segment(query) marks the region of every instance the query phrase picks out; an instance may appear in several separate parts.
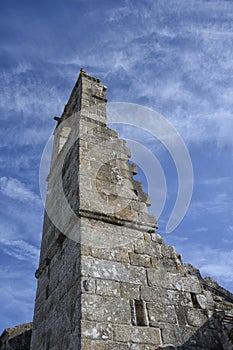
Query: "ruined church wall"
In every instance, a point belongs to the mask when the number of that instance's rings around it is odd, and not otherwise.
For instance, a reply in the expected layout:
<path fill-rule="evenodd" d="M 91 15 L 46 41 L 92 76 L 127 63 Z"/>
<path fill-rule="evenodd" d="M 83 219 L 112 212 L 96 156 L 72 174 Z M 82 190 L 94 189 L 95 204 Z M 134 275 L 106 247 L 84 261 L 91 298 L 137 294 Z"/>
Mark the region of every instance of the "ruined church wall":
<path fill-rule="evenodd" d="M 82 349 L 146 349 L 153 350 L 166 345 L 171 344 L 182 349 L 223 349 L 222 344 L 221 324 L 214 320 L 214 301 L 210 294 L 203 289 L 198 278 L 187 273 L 174 249 L 164 243 L 159 235 L 140 232 L 140 236 L 133 240 L 126 246 L 109 248 L 93 247 L 87 248 L 81 259 L 82 287 L 82 296 L 81 300 L 82 310 L 81 333 Z M 117 227 L 111 229 L 109 224 L 105 224 L 109 227 L 109 240 L 113 234 L 118 235 Z M 100 238 L 101 225 L 96 225 L 95 230 Z M 81 226 L 86 226 L 84 221 Z M 132 231 L 128 234 L 132 237 Z"/>
<path fill-rule="evenodd" d="M 129 163 L 130 153 L 124 141 L 119 138 L 116 132 L 106 127 L 106 88 L 96 79 L 88 76 L 82 71 L 55 132 L 55 148 L 48 180 L 48 190 L 44 223 L 40 263 L 37 272 L 38 284 L 33 324 L 31 350 L 90 350 L 150 350 L 170 348 L 183 350 L 232 349 L 228 338 L 229 328 L 223 324 L 226 311 L 232 310 L 231 306 L 213 297 L 212 293 L 204 288 L 199 277 L 192 273 L 182 264 L 181 257 L 156 234 L 157 223 L 155 218 L 148 213 L 149 197 L 144 192 L 140 183 L 134 180 L 133 176 L 136 172 L 135 166 Z M 55 227 L 53 223 L 60 224 Z"/>
<path fill-rule="evenodd" d="M 56 253 L 47 264 L 40 272 L 37 291 L 33 323 L 33 331 L 31 345 L 31 350 L 43 350 L 47 349 L 51 350 L 78 349 L 80 348 L 79 342 L 81 310 L 81 292 L 80 249 L 80 245 L 69 239 L 65 238 L 62 243 L 58 242 L 56 246 Z"/>

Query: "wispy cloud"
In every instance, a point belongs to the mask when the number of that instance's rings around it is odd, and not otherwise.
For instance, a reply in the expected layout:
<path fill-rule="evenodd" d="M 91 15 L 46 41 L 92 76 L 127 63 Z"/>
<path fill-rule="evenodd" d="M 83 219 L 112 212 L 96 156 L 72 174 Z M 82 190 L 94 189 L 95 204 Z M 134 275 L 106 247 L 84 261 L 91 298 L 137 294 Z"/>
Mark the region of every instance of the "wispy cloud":
<path fill-rule="evenodd" d="M 230 182 L 231 181 L 231 177 L 226 176 L 224 177 L 220 177 L 212 178 L 202 179 L 198 181 L 201 184 L 208 186 L 220 186 Z"/>
<path fill-rule="evenodd" d="M 31 261 L 29 262 L 33 263 L 33 265 L 37 266 L 37 262 L 39 255 L 39 249 L 33 245 L 30 244 L 23 240 L 14 240 L 10 241 L 5 239 L 0 239 L 0 249 L 1 249 L 7 254 L 19 260 Z"/>
<path fill-rule="evenodd" d="M 39 145 L 39 146 L 44 143 L 45 144 L 52 132 L 51 126 L 49 125 L 48 125 L 44 128 L 38 125 L 32 125 L 30 126 L 22 127 L 18 127 L 18 129 L 11 129 L 9 126 L 9 130 L 7 132 L 7 139 L 5 136 L 6 131 L 5 130 L 1 130 L 0 132 L 0 136 L 2 140 L 1 144 L 1 148 L 5 147 L 5 151 L 13 148 L 16 146 L 20 147 L 21 146 L 29 146 L 34 147 Z"/>
<path fill-rule="evenodd" d="M 18 113 L 23 113 L 22 118 L 29 116 L 35 120 L 36 117 L 40 116 L 40 123 L 44 117 L 53 113 L 61 113 L 64 105 L 64 100 L 66 97 L 63 92 L 57 88 L 55 84 L 51 85 L 49 81 L 43 80 L 36 71 L 36 67 L 33 67 L 29 62 L 22 62 L 15 67 L 3 70 L 0 76 L 1 80 L 0 85 L 2 88 L 2 92 L 0 98 L 0 108 Z M 2 118 L 4 118 L 3 114 Z"/>
<path fill-rule="evenodd" d="M 230 225 L 226 231 L 225 237 L 223 238 L 223 242 L 227 244 L 228 245 L 232 246 L 233 244 L 233 225 Z"/>
<path fill-rule="evenodd" d="M 212 214 L 231 213 L 232 213 L 232 199 L 230 195 L 227 193 L 223 192 L 222 193 L 218 193 L 215 197 L 207 200 L 203 199 L 199 201 L 195 201 L 191 203 L 191 209 L 199 213 L 200 213 L 202 209 Z"/>
<path fill-rule="evenodd" d="M 197 262 L 201 271 L 205 276 L 209 275 L 212 276 L 219 281 L 222 282 L 226 283 L 233 282 L 233 250 L 229 251 L 225 251 L 220 249 L 212 249 L 204 248 L 204 253 L 203 250 L 203 246 L 202 248 L 202 253 L 205 257 L 202 262 Z"/>
<path fill-rule="evenodd" d="M 178 252 L 183 252 L 185 259 L 200 267 L 203 274 L 210 274 L 226 286 L 232 281 L 232 251 L 219 248 L 232 245 L 232 193 L 227 178 L 231 176 L 229 164 L 232 158 L 222 160 L 222 156 L 228 156 L 233 148 L 232 132 L 233 128 L 233 88 L 231 78 L 233 73 L 232 54 L 233 41 L 232 28 L 233 2 L 220 0 L 188 0 L 177 0 L 173 1 L 155 0 L 112 2 L 92 2 L 92 6 L 86 1 L 59 2 L 54 18 L 54 7 L 48 2 L 43 0 L 39 3 L 35 2 L 29 6 L 23 0 L 20 6 L 11 6 L 5 1 L 6 10 L 1 13 L 4 30 L 3 40 L 1 61 L 3 66 L 0 76 L 0 87 L 2 91 L 0 102 L 2 124 L 1 146 L 5 148 L 0 160 L 4 173 L 0 179 L 1 205 L 0 213 L 2 217 L 0 228 L 1 236 L 0 244 L 5 265 L 12 262 L 12 268 L 2 268 L 0 274 L 4 287 L 0 291 L 0 298 L 3 302 L 2 325 L 6 326 L 31 319 L 34 299 L 35 282 L 32 269 L 28 273 L 28 266 L 36 264 L 37 260 L 43 209 L 40 199 L 32 189 L 36 187 L 39 159 L 43 146 L 53 127 L 51 120 L 53 115 L 60 115 L 81 67 L 85 67 L 88 73 L 99 78 L 109 87 L 108 100 L 138 103 L 150 107 L 164 115 L 176 128 L 190 148 L 197 165 L 204 168 L 205 179 L 198 182 L 192 207 L 176 240 Z M 146 135 L 141 134 L 145 144 L 162 159 L 165 152 Z M 197 154 L 204 143 L 206 152 L 212 156 L 211 167 Z M 214 168 L 216 144 L 221 148 L 221 159 Z M 169 169 L 168 180 L 173 181 L 175 177 L 166 164 Z M 27 179 L 33 187 L 22 182 L 18 179 Z M 224 240 L 220 231 L 221 226 L 225 230 Z M 138 136 L 129 131 L 129 138 Z M 167 204 L 171 204 L 174 197 L 170 196 Z M 159 224 L 167 222 L 162 216 Z M 82 15 L 77 20 L 81 5 Z M 208 247 L 208 240 L 215 248 Z M 213 169 L 217 169 L 215 178 Z M 172 182 L 169 186 L 175 189 Z M 140 142 L 140 136 L 136 140 Z"/>
<path fill-rule="evenodd" d="M 22 202 L 26 202 L 28 201 L 33 202 L 40 205 L 41 203 L 41 199 L 29 189 L 23 183 L 18 180 L 14 178 L 9 177 L 9 178 L 5 177 L 1 177 L 0 180 L 0 190 L 4 195 L 9 197 L 10 198 L 15 199 Z"/>
<path fill-rule="evenodd" d="M 96 33 L 96 40 L 90 45 L 83 46 L 63 53 L 44 56 L 46 70 L 51 64 L 59 77 L 66 72 L 66 76 L 73 78 L 81 66 L 86 66 L 90 74 L 99 74 L 111 84 L 111 100 L 143 103 L 165 114 L 172 122 L 187 141 L 196 142 L 217 140 L 220 146 L 225 143 L 232 145 L 231 131 L 233 127 L 232 106 L 232 98 L 233 88 L 229 78 L 233 73 L 232 56 L 232 31 L 230 19 L 232 4 L 228 2 L 216 1 L 214 6 L 210 3 L 199 1 L 200 6 L 196 7 L 196 2 L 190 0 L 188 10 L 185 1 L 179 1 L 179 5 L 170 6 L 167 2 L 159 1 L 146 1 L 136 6 L 133 1 L 128 1 L 122 6 L 107 6 L 101 9 L 108 25 L 108 30 L 104 32 L 104 37 L 99 37 L 100 32 Z M 11 108 L 16 111 L 42 115 L 61 113 L 66 97 L 66 91 L 36 75 L 36 68 L 30 63 L 23 61 L 13 69 L 5 71 L 2 78 L 3 93 L 0 99 L 0 106 Z M 87 20 L 98 16 L 98 12 L 94 7 L 91 12 L 86 14 Z M 120 88 L 112 83 L 117 78 L 119 82 L 127 80 L 127 84 Z M 225 20 L 221 21 L 216 14 L 216 8 Z"/>
<path fill-rule="evenodd" d="M 0 275 L 1 284 L 4 288 L 0 288 L 1 310 L 0 333 L 7 327 L 12 327 L 18 324 L 32 321 L 33 313 L 33 308 L 34 306 L 32 301 L 35 299 L 36 282 L 35 278 L 33 278 L 35 266 L 33 264 L 33 269 L 27 261 L 24 266 L 22 261 L 17 261 L 17 268 L 14 266 L 1 266 Z"/>
<path fill-rule="evenodd" d="M 233 276 L 233 250 L 216 248 L 207 245 L 195 244 L 194 242 L 190 243 L 189 241 L 177 241 L 177 247 L 179 252 L 182 253 L 184 261 L 191 263 L 195 266 L 200 269 L 201 273 L 204 277 L 209 276 L 215 279 L 220 284 L 221 284 L 227 288 L 232 288 Z"/>

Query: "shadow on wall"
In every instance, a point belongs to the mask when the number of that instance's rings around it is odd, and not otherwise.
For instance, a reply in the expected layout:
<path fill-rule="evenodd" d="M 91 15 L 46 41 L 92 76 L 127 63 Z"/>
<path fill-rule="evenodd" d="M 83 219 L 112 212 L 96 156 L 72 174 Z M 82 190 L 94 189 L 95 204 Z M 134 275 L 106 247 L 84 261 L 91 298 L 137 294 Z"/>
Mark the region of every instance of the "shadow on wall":
<path fill-rule="evenodd" d="M 191 336 L 183 345 L 177 346 L 168 345 L 159 347 L 158 350 L 229 350 L 233 350 L 233 316 L 226 315 L 226 313 L 222 311 L 216 311 L 210 319 Z M 31 331 L 32 323 L 29 323 L 5 330 L 1 336 L 0 341 L 0 350 L 30 350 Z M 179 338 L 182 339 L 187 335 L 187 327 L 179 327 L 177 330 L 178 335 L 174 333 L 174 337 L 179 343 Z M 190 326 L 190 333 L 194 332 Z"/>
<path fill-rule="evenodd" d="M 228 315 L 223 311 L 216 311 L 211 318 L 190 337 L 182 346 L 174 347 L 166 348 L 168 349 L 185 350 L 233 350 L 233 315 Z M 182 338 L 182 329 L 180 334 Z"/>
<path fill-rule="evenodd" d="M 21 325 L 11 328 L 5 329 L 0 338 L 0 350 L 30 350 L 30 345 L 32 330 L 32 324 L 31 322 L 26 324 Z"/>

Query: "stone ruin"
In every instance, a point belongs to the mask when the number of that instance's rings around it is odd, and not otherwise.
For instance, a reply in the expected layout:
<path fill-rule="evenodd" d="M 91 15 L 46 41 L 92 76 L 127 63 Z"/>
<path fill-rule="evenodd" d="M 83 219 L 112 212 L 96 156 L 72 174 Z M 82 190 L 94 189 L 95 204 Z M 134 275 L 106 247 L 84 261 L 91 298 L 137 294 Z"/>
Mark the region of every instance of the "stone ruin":
<path fill-rule="evenodd" d="M 233 295 L 221 287 L 211 278 L 202 278 L 199 271 L 191 265 L 182 263 L 181 256 L 156 233 L 157 225 L 156 218 L 148 214 L 147 208 L 150 204 L 148 196 L 134 177 L 137 172 L 136 166 L 129 162 L 130 152 L 124 140 L 119 138 L 117 132 L 107 127 L 106 114 L 106 88 L 99 80 L 88 75 L 82 68 L 79 77 L 61 117 L 55 117 L 57 124 L 54 134 L 54 145 L 50 169 L 39 266 L 36 275 L 38 281 L 33 322 L 32 336 L 30 332 L 31 324 L 24 325 L 11 329 L 6 329 L 2 335 L 0 349 L 63 350 L 159 350 L 163 349 L 198 350 L 233 350 Z M 32 337 L 29 345 L 28 336 Z"/>
<path fill-rule="evenodd" d="M 22 324 L 14 327 L 5 329 L 0 338 L 0 349 L 6 349 L 12 350 L 10 349 L 19 350 L 25 350 L 30 349 L 30 345 L 32 329 L 32 322 L 24 324 Z"/>

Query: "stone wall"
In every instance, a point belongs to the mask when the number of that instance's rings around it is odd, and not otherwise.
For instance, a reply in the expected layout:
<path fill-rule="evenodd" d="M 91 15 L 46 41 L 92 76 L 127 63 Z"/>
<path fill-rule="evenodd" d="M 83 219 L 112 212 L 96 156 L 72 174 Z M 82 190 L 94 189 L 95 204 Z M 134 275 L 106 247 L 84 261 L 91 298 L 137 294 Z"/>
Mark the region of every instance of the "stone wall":
<path fill-rule="evenodd" d="M 30 350 L 30 345 L 32 329 L 32 322 L 20 325 L 10 328 L 5 329 L 0 338 L 0 349 L 3 350 Z"/>
<path fill-rule="evenodd" d="M 117 133 L 106 126 L 106 88 L 99 80 L 89 76 L 82 70 L 61 118 L 57 118 L 58 124 L 54 134 L 55 138 L 51 167 L 48 179 L 48 190 L 39 268 L 36 274 L 38 281 L 31 346 L 32 350 L 65 350 L 88 349 L 104 350 L 207 349 L 232 349 L 233 310 L 230 295 L 228 301 L 223 291 L 221 296 L 213 293 L 213 289 L 207 287 L 198 273 L 182 263 L 180 255 L 175 252 L 174 248 L 165 244 L 160 236 L 156 233 L 157 223 L 155 218 L 148 214 L 147 208 L 150 204 L 148 196 L 144 192 L 140 183 L 134 180 L 133 176 L 136 172 L 136 167 L 129 163 L 130 153 L 124 141 L 118 137 Z"/>
<path fill-rule="evenodd" d="M 82 256 L 82 303 L 83 317 L 82 324 L 83 328 L 81 333 L 83 349 L 155 349 L 173 344 L 174 348 L 185 349 L 232 349 L 232 345 L 229 341 L 228 334 L 233 326 L 232 322 L 228 330 L 224 325 L 224 316 L 233 317 L 232 304 L 220 299 L 214 298 L 210 292 L 205 290 L 197 277 L 189 274 L 181 263 L 180 256 L 176 254 L 173 248 L 166 245 L 158 234 L 141 233 L 141 237 L 132 242 L 129 246 L 115 249 L 99 249 L 93 248 Z"/>

